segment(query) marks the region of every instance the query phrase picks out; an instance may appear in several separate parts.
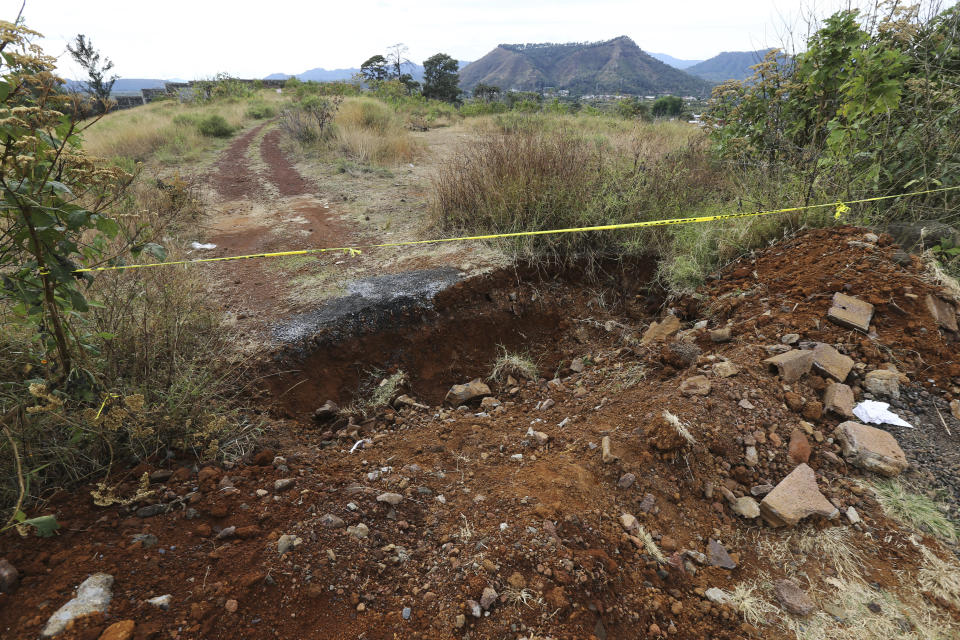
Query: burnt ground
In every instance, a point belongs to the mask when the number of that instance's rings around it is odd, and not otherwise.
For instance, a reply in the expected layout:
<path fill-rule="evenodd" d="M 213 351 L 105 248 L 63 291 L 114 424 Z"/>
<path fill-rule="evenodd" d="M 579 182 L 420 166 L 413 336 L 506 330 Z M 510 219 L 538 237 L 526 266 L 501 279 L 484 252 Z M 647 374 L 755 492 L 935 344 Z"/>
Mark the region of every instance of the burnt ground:
<path fill-rule="evenodd" d="M 846 381 L 860 400 L 865 372 L 893 364 L 903 375 L 898 411 L 918 428 L 894 430 L 912 464 L 904 479 L 957 505 L 955 465 L 960 422 L 942 409 L 960 393 L 957 335 L 940 329 L 924 305 L 925 295 L 942 293 L 916 258 L 904 264 L 888 240 L 862 243 L 863 230 L 845 227 L 805 232 L 731 265 L 692 297 L 670 304 L 682 325 L 665 343 L 640 341 L 653 317 L 641 294 L 651 265 L 639 265 L 608 296 L 568 275 L 520 269 L 497 271 L 438 290 L 456 275 L 427 265 L 410 288 L 375 278 L 354 284 L 341 315 L 322 304 L 256 320 L 273 331 L 290 331 L 263 365 L 269 424 L 260 449 L 242 460 L 202 466 L 177 456 L 147 461 L 124 474 L 117 494 L 131 496 L 140 475 L 150 473 L 152 495 L 129 505 L 93 506 L 86 490 L 60 493 L 47 504 L 64 528 L 51 540 L 0 537 L 0 554 L 20 569 L 21 586 L 0 597 L 2 637 L 32 638 L 85 577 L 99 570 L 115 576 L 114 597 L 107 614 L 83 619 L 60 637 L 96 639 L 110 623 L 132 619 L 135 638 L 788 638 L 787 621 L 832 632 L 819 637 L 955 637 L 960 627 L 960 597 L 916 584 L 927 563 L 918 542 L 948 561 L 956 547 L 887 519 L 865 484 L 876 477 L 846 463 L 831 435 L 843 417 L 817 410 L 826 381 L 814 372 L 786 385 L 761 362 L 785 335 L 832 345 L 858 363 Z M 810 519 L 796 528 L 778 529 L 734 514 L 722 493 L 748 497 L 755 485 L 776 484 L 795 467 L 787 446 L 797 429 L 805 432 L 819 489 L 841 511 L 853 505 L 863 521 Z M 540 376 L 491 382 L 492 400 L 457 408 L 442 403 L 449 386 L 487 375 L 501 346 L 536 359 Z M 408 375 L 401 392 L 418 402 L 317 421 L 310 416 L 326 400 L 349 404 L 372 372 L 385 376 L 400 370 Z M 838 326 L 825 319 L 832 295 L 838 290 L 871 302 L 877 310 L 868 335 Z M 225 273 L 252 306 L 282 295 L 259 263 L 250 261 Z M 768 583 L 783 576 L 795 580 L 814 599 L 815 613 L 797 619 L 776 606 Z M 748 584 L 773 605 L 754 616 L 705 596 L 711 587 L 731 592 Z M 666 409 L 687 425 L 695 443 L 665 443 L 659 416 Z M 620 525 L 625 512 L 635 516 L 664 555 L 662 560 Z M 854 608 L 844 605 L 851 565 L 872 595 Z M 240 246 L 267 247 L 269 233 L 219 229 Z M 702 374 L 712 383 L 706 396 L 680 394 L 681 382 Z M 730 563 L 710 560 L 710 539 L 727 548 Z M 731 377 L 718 377 L 712 365 L 726 360 L 740 370 Z M 709 330 L 730 326 L 732 340 L 714 343 Z M 170 610 L 155 609 L 146 599 L 170 593 Z M 278 186 L 255 172 L 261 190 Z M 409 294 L 398 298 L 378 292 L 400 288 Z M 602 456 L 603 438 L 610 438 L 610 456 Z M 269 132 L 260 149 L 270 154 Z"/>

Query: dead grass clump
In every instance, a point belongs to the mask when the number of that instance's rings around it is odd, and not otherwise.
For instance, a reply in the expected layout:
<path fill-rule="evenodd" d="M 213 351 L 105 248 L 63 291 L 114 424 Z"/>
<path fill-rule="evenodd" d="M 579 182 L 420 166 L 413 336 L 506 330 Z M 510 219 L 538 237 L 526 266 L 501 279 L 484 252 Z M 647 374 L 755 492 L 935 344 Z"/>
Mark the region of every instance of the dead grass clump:
<path fill-rule="evenodd" d="M 369 98 L 348 98 L 343 101 L 335 118 L 334 145 L 343 155 L 354 162 L 386 166 L 412 162 L 416 157 L 420 148 L 407 129 L 401 116 L 389 106 L 382 102 Z"/>
<path fill-rule="evenodd" d="M 950 542 L 956 542 L 958 538 L 957 527 L 933 500 L 919 493 L 912 492 L 902 481 L 894 479 L 886 479 L 873 482 L 870 486 L 881 507 L 886 515 L 918 530 Z"/>
<path fill-rule="evenodd" d="M 509 375 L 517 379 L 526 379 L 535 381 L 539 378 L 538 367 L 532 358 L 527 354 L 509 352 L 504 348 L 500 346 L 500 352 L 495 362 L 489 379 L 501 383 L 505 383 Z"/>

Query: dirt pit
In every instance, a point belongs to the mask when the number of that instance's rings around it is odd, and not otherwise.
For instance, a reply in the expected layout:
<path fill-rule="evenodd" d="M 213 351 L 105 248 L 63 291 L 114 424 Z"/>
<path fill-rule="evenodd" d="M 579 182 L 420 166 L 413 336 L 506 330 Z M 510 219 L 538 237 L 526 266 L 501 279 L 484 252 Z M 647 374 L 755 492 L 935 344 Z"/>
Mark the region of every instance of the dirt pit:
<path fill-rule="evenodd" d="M 274 337 L 287 345 L 274 356 L 277 373 L 266 377 L 279 416 L 301 420 L 309 419 L 314 410 L 330 399 L 342 407 L 362 398 L 357 395 L 371 383 L 401 371 L 406 375 L 406 393 L 429 405 L 441 404 L 451 385 L 489 376 L 497 358 L 505 352 L 529 357 L 536 363 L 540 375 L 551 379 L 579 348 L 578 331 L 603 326 L 611 317 L 611 306 L 618 306 L 619 317 L 647 318 L 652 310 L 635 299 L 649 283 L 654 264 L 653 260 L 621 269 L 617 305 L 601 284 L 588 285 L 573 269 L 545 271 L 529 266 L 501 270 L 464 280 L 455 268 L 430 269 L 356 281 L 347 285 L 348 295 L 331 301 L 316 310 L 295 317 L 274 327 Z M 570 310 L 594 309 L 594 318 L 574 318 Z M 607 330 L 635 331 L 615 322 Z"/>

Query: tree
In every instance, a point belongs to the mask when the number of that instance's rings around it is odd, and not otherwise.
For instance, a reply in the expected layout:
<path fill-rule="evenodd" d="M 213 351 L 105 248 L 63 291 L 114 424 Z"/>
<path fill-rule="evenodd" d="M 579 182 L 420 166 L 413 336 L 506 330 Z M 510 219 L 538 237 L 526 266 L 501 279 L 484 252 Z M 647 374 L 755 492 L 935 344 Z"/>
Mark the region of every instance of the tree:
<path fill-rule="evenodd" d="M 652 114 L 657 117 L 668 116 L 678 116 L 682 112 L 683 106 L 683 100 L 679 97 L 670 95 L 660 97 L 655 100 L 652 107 Z"/>
<path fill-rule="evenodd" d="M 423 62 L 424 72 L 423 95 L 428 98 L 436 99 L 448 102 L 455 102 L 461 92 L 459 86 L 458 62 L 449 55 L 442 53 L 438 53 Z"/>
<path fill-rule="evenodd" d="M 499 86 L 486 84 L 481 82 L 474 87 L 473 92 L 474 97 L 485 102 L 490 102 L 499 98 L 501 91 Z"/>
<path fill-rule="evenodd" d="M 371 57 L 362 64 L 360 68 L 363 79 L 368 82 L 380 82 L 386 80 L 390 76 L 389 61 L 382 55 L 378 54 Z"/>
<path fill-rule="evenodd" d="M 105 57 L 101 65 L 101 55 L 93 46 L 91 40 L 82 34 L 78 34 L 73 44 L 68 44 L 67 48 L 73 58 L 84 70 L 88 76 L 86 84 L 87 90 L 99 103 L 101 112 L 107 110 L 109 106 L 112 87 L 117 79 L 117 75 L 105 76 L 114 67 L 113 62 Z"/>
<path fill-rule="evenodd" d="M 403 68 L 413 66 L 412 62 L 403 55 L 408 51 L 408 47 L 402 43 L 398 43 L 388 47 L 387 56 L 387 60 L 391 68 L 389 77 L 403 81 L 405 75 L 412 79 L 412 75 L 404 73 Z"/>

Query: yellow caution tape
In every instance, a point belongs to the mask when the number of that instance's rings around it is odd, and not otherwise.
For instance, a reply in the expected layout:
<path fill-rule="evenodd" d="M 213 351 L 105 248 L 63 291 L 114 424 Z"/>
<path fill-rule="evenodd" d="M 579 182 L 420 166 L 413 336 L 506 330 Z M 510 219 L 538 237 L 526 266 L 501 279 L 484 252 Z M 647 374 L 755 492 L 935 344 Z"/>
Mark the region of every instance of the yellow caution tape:
<path fill-rule="evenodd" d="M 850 210 L 849 205 L 956 190 L 959 186 L 949 187 L 892 195 L 853 200 L 753 212 L 724 214 L 594 226 L 467 236 L 363 245 L 363 249 L 383 248 L 522 237 L 598 231 L 617 230 L 720 221 L 802 211 L 830 207 L 836 207 L 835 219 L 839 219 L 842 214 Z M 128 265 L 83 268 L 73 271 L 78 273 L 133 269 L 250 259 L 305 255 L 332 252 L 342 252 L 352 256 L 362 253 L 361 247 L 329 247 L 231 256 Z"/>

